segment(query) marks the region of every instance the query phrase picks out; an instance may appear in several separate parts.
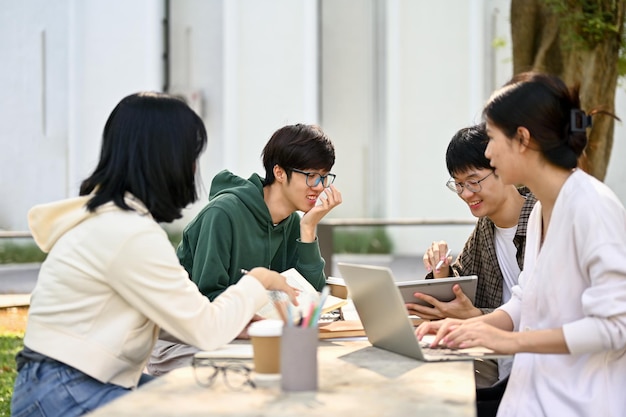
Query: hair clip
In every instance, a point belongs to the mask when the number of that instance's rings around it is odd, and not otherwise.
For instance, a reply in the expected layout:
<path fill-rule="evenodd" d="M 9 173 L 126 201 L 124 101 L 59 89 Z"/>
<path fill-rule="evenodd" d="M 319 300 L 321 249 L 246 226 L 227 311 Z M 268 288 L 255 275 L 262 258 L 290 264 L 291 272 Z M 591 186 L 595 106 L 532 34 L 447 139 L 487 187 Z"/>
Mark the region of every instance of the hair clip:
<path fill-rule="evenodd" d="M 592 123 L 592 116 L 587 114 L 581 109 L 571 109 L 570 126 L 570 132 L 585 132 L 585 128 L 591 127 Z"/>

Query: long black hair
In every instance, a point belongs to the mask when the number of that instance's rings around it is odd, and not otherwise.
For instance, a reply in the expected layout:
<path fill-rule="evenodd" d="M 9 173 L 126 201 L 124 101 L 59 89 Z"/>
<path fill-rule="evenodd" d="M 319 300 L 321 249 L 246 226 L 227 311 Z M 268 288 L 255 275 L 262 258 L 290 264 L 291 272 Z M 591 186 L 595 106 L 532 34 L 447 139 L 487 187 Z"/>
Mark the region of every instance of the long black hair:
<path fill-rule="evenodd" d="M 483 114 L 490 122 L 501 128 L 508 138 L 515 138 L 518 127 L 522 126 L 528 129 L 544 156 L 554 165 L 568 169 L 575 167 L 588 142 L 586 127 L 590 126 L 590 119 L 580 108 L 580 100 L 577 87 L 570 88 L 557 76 L 533 72 L 524 72 L 516 75 L 502 88 L 495 93 L 484 108 Z M 581 116 L 586 123 L 580 123 Z"/>
<path fill-rule="evenodd" d="M 206 146 L 207 138 L 205 127 L 200 117 L 181 100 L 163 93 L 143 92 L 127 96 L 114 108 L 105 125 L 102 140 L 102 145 L 99 163 L 92 174 L 81 183 L 80 195 L 94 194 L 87 204 L 88 210 L 94 211 L 100 206 L 110 201 L 126 211 L 131 209 L 124 201 L 125 193 L 129 192 L 143 203 L 157 222 L 170 222 L 182 216 L 182 209 L 197 199 L 197 192 L 195 180 L 197 159 Z"/>

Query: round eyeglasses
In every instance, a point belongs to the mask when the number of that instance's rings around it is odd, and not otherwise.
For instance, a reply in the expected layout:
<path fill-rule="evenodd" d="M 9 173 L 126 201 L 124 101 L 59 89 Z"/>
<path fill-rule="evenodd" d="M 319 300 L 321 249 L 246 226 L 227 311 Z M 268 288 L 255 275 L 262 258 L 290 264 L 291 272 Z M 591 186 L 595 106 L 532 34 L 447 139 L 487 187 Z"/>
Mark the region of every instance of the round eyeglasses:
<path fill-rule="evenodd" d="M 211 359 L 194 357 L 192 361 L 196 382 L 200 385 L 206 387 L 210 387 L 217 378 L 218 374 L 222 373 L 225 382 L 228 387 L 234 390 L 240 390 L 247 386 L 257 388 L 250 376 L 252 371 L 249 367 L 242 363 L 233 361 L 225 361 L 217 362 Z"/>
<path fill-rule="evenodd" d="M 486 179 L 494 173 L 493 169 L 489 174 L 482 178 L 478 180 L 469 180 L 462 182 L 455 182 L 454 179 L 450 179 L 446 184 L 447 188 L 459 195 L 466 189 L 473 193 L 481 192 L 482 188 L 480 183 Z"/>
<path fill-rule="evenodd" d="M 317 173 L 308 172 L 293 168 L 291 168 L 291 171 L 301 174 L 306 175 L 306 185 L 312 188 L 316 186 L 321 183 L 324 188 L 328 188 L 334 181 L 337 175 L 331 173 L 324 175 Z"/>

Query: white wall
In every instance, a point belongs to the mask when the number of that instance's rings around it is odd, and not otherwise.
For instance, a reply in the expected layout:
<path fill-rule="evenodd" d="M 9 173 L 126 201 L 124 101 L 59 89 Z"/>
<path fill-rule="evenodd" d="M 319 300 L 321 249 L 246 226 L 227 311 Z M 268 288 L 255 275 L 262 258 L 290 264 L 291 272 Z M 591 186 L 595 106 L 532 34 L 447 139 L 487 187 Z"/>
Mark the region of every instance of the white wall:
<path fill-rule="evenodd" d="M 446 218 L 473 219 L 467 205 L 444 186 L 449 177 L 445 164 L 445 152 L 451 136 L 460 128 L 480 122 L 482 107 L 492 90 L 506 81 L 512 73 L 511 62 L 504 56 L 508 51 L 493 51 L 492 42 L 495 37 L 508 38 L 508 1 L 483 1 L 461 2 L 450 0 L 432 2 L 397 0 L 388 2 L 387 109 L 387 182 L 383 198 L 387 202 L 386 217 L 396 218 L 413 217 L 436 219 Z M 460 250 L 471 231 L 471 226 L 434 226 L 390 229 L 399 253 L 419 253 L 426 249 L 433 240 L 447 240 L 454 252 Z"/>
<path fill-rule="evenodd" d="M 443 185 L 449 177 L 445 167 L 445 152 L 449 139 L 460 128 L 478 122 L 483 104 L 493 89 L 506 81 L 512 72 L 507 48 L 495 50 L 490 46 L 494 37 L 508 38 L 508 2 L 500 0 L 464 2 L 445 0 L 436 2 L 401 0 L 323 0 L 322 5 L 322 125 L 334 140 L 337 150 L 337 184 L 344 196 L 344 203 L 333 211 L 328 217 L 443 218 L 473 219 L 465 204 Z M 388 227 L 398 253 L 421 252 L 433 240 L 444 239 L 449 241 L 455 251 L 461 248 L 472 226 Z"/>
<path fill-rule="evenodd" d="M 163 2 L 159 0 L 143 0 L 128 2 L 123 0 L 101 1 L 90 1 L 72 0 L 69 7 L 70 23 L 68 42 L 69 52 L 69 131 L 68 145 L 69 159 L 68 190 L 71 195 L 75 195 L 82 179 L 89 175 L 98 161 L 103 127 L 111 111 L 124 96 L 143 90 L 162 90 L 163 81 L 161 55 L 163 50 L 161 20 L 164 13 Z"/>
<path fill-rule="evenodd" d="M 387 64 L 387 138 L 388 148 L 386 192 L 384 198 L 387 203 L 386 216 L 391 218 L 414 217 L 441 218 L 458 217 L 471 218 L 470 214 L 457 197 L 443 186 L 449 177 L 444 162 L 445 151 L 450 138 L 456 130 L 475 121 L 467 119 L 471 108 L 468 98 L 473 80 L 469 80 L 470 49 L 467 37 L 457 35 L 469 31 L 470 2 L 455 2 L 455 14 L 448 14 L 453 1 L 415 2 L 405 0 L 389 2 L 388 24 L 389 30 Z M 454 250 L 458 250 L 467 237 L 469 230 L 463 234 L 456 228 L 444 230 L 421 227 L 412 230 L 403 227 L 393 233 L 399 252 L 424 250 L 433 239 L 447 239 Z M 456 51 L 453 53 L 441 53 L 441 51 Z"/>
<path fill-rule="evenodd" d="M 329 215 L 335 218 L 374 217 L 472 218 L 465 204 L 443 186 L 448 177 L 444 161 L 446 145 L 455 130 L 479 121 L 481 108 L 491 91 L 510 78 L 509 0 L 300 0 L 172 0 L 171 5 L 170 91 L 201 97 L 193 103 L 204 118 L 209 134 L 209 147 L 199 164 L 207 190 L 214 173 L 226 167 L 243 176 L 262 171 L 260 152 L 274 130 L 290 122 L 320 123 L 336 144 L 338 184 L 345 202 Z M 164 82 L 161 59 L 164 0 L 68 0 L 15 2 L 0 0 L 0 50 L 5 58 L 0 73 L 5 82 L 0 101 L 0 229 L 26 230 L 26 211 L 34 204 L 76 194 L 80 180 L 88 175 L 97 160 L 103 123 L 115 104 L 125 95 L 141 90 L 160 90 Z M 420 252 L 434 239 L 446 239 L 458 251 L 472 227 L 389 228 L 399 253 Z M 613 153 L 606 182 L 626 201 L 626 167 L 622 162 L 626 153 L 624 124 L 617 124 Z M 622 88 L 617 95 L 618 115 L 626 119 L 626 94 Z M 174 227 L 182 227 L 205 203 L 206 195 Z M 493 38 L 503 38 L 506 47 L 492 49 Z"/>
<path fill-rule="evenodd" d="M 384 47 L 377 40 L 384 30 L 383 17 L 376 17 L 377 6 L 374 0 L 321 0 L 320 5 L 321 12 L 320 55 L 321 75 L 320 79 L 321 99 L 320 122 L 324 130 L 334 143 L 336 152 L 336 163 L 332 171 L 338 176 L 334 184 L 342 193 L 344 203 L 332 211 L 330 217 L 350 218 L 382 215 L 383 202 L 380 198 L 384 174 L 384 139 L 381 135 L 382 131 L 384 101 L 379 84 L 384 76 Z"/>
<path fill-rule="evenodd" d="M 160 90 L 162 85 L 160 65 L 162 43 L 161 30 L 162 0 L 139 0 L 131 2 L 120 0 L 96 1 L 67 0 L 63 1 L 30 0 L 26 2 L 1 1 L 0 6 L 0 50 L 5 58 L 0 68 L 0 78 L 4 80 L 4 90 L 0 97 L 0 190 L 0 228 L 11 230 L 27 230 L 26 211 L 35 204 L 76 195 L 81 180 L 89 174 L 98 159 L 101 134 L 107 117 L 114 106 L 124 96 L 140 90 Z"/>
<path fill-rule="evenodd" d="M 225 6 L 232 19 L 226 22 L 224 71 L 226 75 L 224 111 L 225 131 L 224 140 L 226 144 L 224 167 L 237 170 L 243 169 L 242 174 L 249 175 L 250 168 L 259 171 L 262 167 L 260 157 L 261 150 L 273 132 L 283 125 L 297 123 L 317 123 L 317 87 L 316 56 L 317 50 L 314 17 L 307 6 L 315 2 L 307 1 L 277 0 L 271 1 L 241 0 L 226 2 Z"/>
<path fill-rule="evenodd" d="M 66 195 L 66 147 L 68 131 L 67 116 L 69 75 L 67 69 L 68 50 L 66 46 L 68 35 L 67 1 L 49 2 L 45 0 L 33 0 L 26 9 L 21 2 L 3 1 L 0 5 L 0 51 L 3 57 L 0 67 L 0 77 L 3 81 L 0 104 L 0 229 L 17 230 L 26 230 L 26 212 L 35 202 L 51 200 Z"/>
<path fill-rule="evenodd" d="M 172 29 L 172 87 L 176 90 L 195 91 L 201 94 L 205 103 L 203 115 L 209 134 L 209 146 L 200 163 L 205 190 L 201 200 L 185 211 L 185 218 L 174 224 L 174 228 L 181 227 L 205 204 L 212 177 L 221 169 L 229 169 L 246 178 L 254 172 L 264 173 L 260 155 L 263 147 L 274 131 L 286 124 L 318 122 L 316 2 L 312 0 L 299 1 L 283 0 L 261 1 L 249 0 L 210 1 L 187 0 L 172 3 L 171 25 Z"/>
<path fill-rule="evenodd" d="M 171 3 L 169 19 L 170 33 L 170 87 L 170 92 L 185 95 L 188 99 L 191 94 L 196 94 L 200 99 L 196 110 L 204 120 L 208 136 L 207 148 L 200 161 L 200 171 L 204 188 L 200 202 L 184 211 L 185 218 L 175 223 L 172 229 L 181 229 L 205 203 L 211 178 L 221 168 L 224 161 L 225 140 L 224 135 L 225 93 L 224 54 L 228 48 L 225 41 L 226 11 L 222 0 L 177 0 Z"/>

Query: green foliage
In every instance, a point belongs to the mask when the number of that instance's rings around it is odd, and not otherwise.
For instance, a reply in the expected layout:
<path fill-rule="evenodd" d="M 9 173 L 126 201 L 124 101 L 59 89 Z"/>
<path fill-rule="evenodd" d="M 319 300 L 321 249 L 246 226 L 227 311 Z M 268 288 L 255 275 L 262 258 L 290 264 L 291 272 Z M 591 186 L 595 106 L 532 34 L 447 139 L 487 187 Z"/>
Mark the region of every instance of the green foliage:
<path fill-rule="evenodd" d="M 0 332 L 0 417 L 10 416 L 10 405 L 14 382 L 16 375 L 15 356 L 23 345 L 23 334 L 11 332 Z"/>
<path fill-rule="evenodd" d="M 598 44 L 612 37 L 621 37 L 621 44 L 618 66 L 619 76 L 626 75 L 626 40 L 624 27 L 620 28 L 617 21 L 617 2 L 613 1 L 585 0 L 544 0 L 546 5 L 559 17 L 561 34 L 570 48 L 580 48 L 592 49 Z"/>
<path fill-rule="evenodd" d="M 380 227 L 373 227 L 369 228 L 361 227 L 356 230 L 340 230 L 336 227 L 333 231 L 334 253 L 377 254 L 387 254 L 392 252 L 393 245 L 384 228 Z"/>
<path fill-rule="evenodd" d="M 507 44 L 506 39 L 505 39 L 502 37 L 495 37 L 492 41 L 492 48 L 497 49 L 503 48 L 507 46 Z"/>
<path fill-rule="evenodd" d="M 617 24 L 616 19 L 617 15 L 614 2 L 604 2 L 596 0 L 545 0 L 546 5 L 556 14 L 558 15 L 561 22 L 561 29 L 566 31 L 565 35 L 575 44 L 592 48 L 599 43 L 613 36 L 620 36 L 621 31 Z"/>
<path fill-rule="evenodd" d="M 45 259 L 46 255 L 32 241 L 27 243 L 16 243 L 9 241 L 4 241 L 0 240 L 0 264 L 22 263 L 41 262 Z"/>

